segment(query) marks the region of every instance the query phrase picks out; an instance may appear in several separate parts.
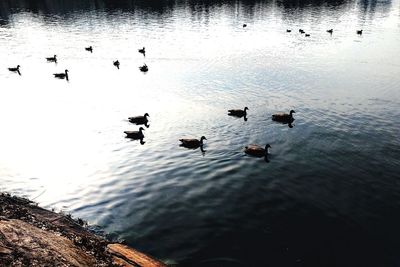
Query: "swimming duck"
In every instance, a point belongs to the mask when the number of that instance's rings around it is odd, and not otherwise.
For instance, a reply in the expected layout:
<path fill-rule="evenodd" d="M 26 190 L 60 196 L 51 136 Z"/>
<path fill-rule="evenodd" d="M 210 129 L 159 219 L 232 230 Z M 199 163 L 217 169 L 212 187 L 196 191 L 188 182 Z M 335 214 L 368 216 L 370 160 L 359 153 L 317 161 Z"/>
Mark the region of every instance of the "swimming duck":
<path fill-rule="evenodd" d="M 66 68 L 65 73 L 57 73 L 53 74 L 55 78 L 64 79 L 65 77 L 67 81 L 68 79 L 68 71 Z"/>
<path fill-rule="evenodd" d="M 118 60 L 117 60 L 113 62 L 113 65 L 117 67 L 119 69 L 120 64 Z"/>
<path fill-rule="evenodd" d="M 333 33 L 333 29 L 331 29 L 327 30 L 328 33 L 332 34 Z"/>
<path fill-rule="evenodd" d="M 228 110 L 228 115 L 232 116 L 241 117 L 246 116 L 247 114 L 247 112 L 245 111 L 249 110 L 248 107 L 246 107 L 242 110 L 240 109 L 236 109 Z"/>
<path fill-rule="evenodd" d="M 310 37 L 310 34 L 305 34 L 305 37 Z"/>
<path fill-rule="evenodd" d="M 143 54 L 144 56 L 145 54 L 145 47 L 141 48 L 143 49 L 138 49 L 138 52 Z"/>
<path fill-rule="evenodd" d="M 260 157 L 267 156 L 269 152 L 268 151 L 269 147 L 270 148 L 272 147 L 268 144 L 266 144 L 265 148 L 263 148 L 260 146 L 255 144 L 251 144 L 247 146 L 246 146 L 244 151 L 245 151 L 246 154 L 253 156 Z"/>
<path fill-rule="evenodd" d="M 357 30 L 357 34 L 362 35 L 363 30 Z"/>
<path fill-rule="evenodd" d="M 57 59 L 55 54 L 53 57 L 46 57 L 46 60 L 49 62 L 53 62 L 57 63 Z"/>
<path fill-rule="evenodd" d="M 17 67 L 12 67 L 7 69 L 12 72 L 16 72 L 20 75 L 21 75 L 19 69 L 20 69 L 20 65 L 17 65 Z"/>
<path fill-rule="evenodd" d="M 247 24 L 243 24 L 243 28 L 247 27 Z"/>
<path fill-rule="evenodd" d="M 125 132 L 127 138 L 136 139 L 140 139 L 141 141 L 144 137 L 144 133 L 143 135 L 144 128 L 140 126 L 139 131 L 124 131 L 124 134 Z"/>
<path fill-rule="evenodd" d="M 299 29 L 299 32 L 302 34 L 306 32 L 302 29 Z"/>
<path fill-rule="evenodd" d="M 148 68 L 146 64 L 144 64 L 144 65 L 139 67 L 140 71 L 145 72 L 149 71 L 148 70 Z"/>
<path fill-rule="evenodd" d="M 149 115 L 150 114 L 146 113 L 142 116 L 140 116 L 130 117 L 128 118 L 129 122 L 136 124 L 147 124 L 148 120 L 147 117 L 149 117 Z"/>
<path fill-rule="evenodd" d="M 85 50 L 91 52 L 92 54 L 93 50 L 93 47 L 91 46 L 87 47 L 86 46 Z"/>
<path fill-rule="evenodd" d="M 195 139 L 179 139 L 180 143 L 181 141 L 181 146 L 189 148 L 193 148 L 202 147 L 203 145 L 203 140 L 207 140 L 205 136 L 203 136 L 199 139 L 201 140 Z"/>
<path fill-rule="evenodd" d="M 286 32 L 290 33 L 292 31 L 289 29 L 287 29 Z"/>
<path fill-rule="evenodd" d="M 277 113 L 272 115 L 272 120 L 280 122 L 292 122 L 294 119 L 292 114 L 296 112 L 294 110 L 290 110 L 290 112 L 289 114 L 285 113 Z"/>

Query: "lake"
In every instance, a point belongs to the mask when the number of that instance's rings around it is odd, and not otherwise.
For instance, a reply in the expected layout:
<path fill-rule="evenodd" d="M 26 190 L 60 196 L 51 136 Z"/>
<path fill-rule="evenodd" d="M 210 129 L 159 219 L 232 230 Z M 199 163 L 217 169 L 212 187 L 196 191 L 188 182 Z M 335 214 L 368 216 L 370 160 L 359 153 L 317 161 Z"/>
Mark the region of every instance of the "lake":
<path fill-rule="evenodd" d="M 0 2 L 0 190 L 35 200 L 41 206 L 62 211 L 87 220 L 92 227 L 168 263 L 180 266 L 400 266 L 400 1 L 114 1 L 108 0 L 44 1 L 22 0 Z M 150 114 L 143 144 L 125 137 L 124 131 L 139 129 L 127 117 Z M 247 156 L 242 149 L 252 143 L 272 146 L 267 160 Z M 206 135 L 204 150 L 180 148 L 178 140 L 183 137 L 199 138 Z M 271 114 L 296 110 L 292 127 L 272 121 Z M 227 116 L 227 109 L 249 107 L 247 120 Z M 61 73 L 69 69 L 69 81 L 54 78 L 52 73 Z M 6 70 L 21 64 L 20 75 Z M 138 67 L 146 63 L 150 70 L 143 74 Z M 55 55 L 58 63 L 46 62 L 45 58 Z M 146 47 L 146 56 L 137 52 L 141 47 Z M 84 49 L 93 45 L 93 54 Z M 119 59 L 120 69 L 112 64 Z M 299 34 L 300 28 L 310 35 Z M 332 28 L 333 35 L 325 31 Z M 355 32 L 362 29 L 362 36 Z"/>

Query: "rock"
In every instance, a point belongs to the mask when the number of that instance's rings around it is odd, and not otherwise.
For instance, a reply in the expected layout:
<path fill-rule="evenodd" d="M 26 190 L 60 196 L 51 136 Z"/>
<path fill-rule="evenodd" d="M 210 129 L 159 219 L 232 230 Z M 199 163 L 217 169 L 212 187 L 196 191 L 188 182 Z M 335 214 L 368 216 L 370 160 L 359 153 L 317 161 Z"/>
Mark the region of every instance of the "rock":
<path fill-rule="evenodd" d="M 113 255 L 114 263 L 119 264 L 125 267 L 137 266 L 144 267 L 166 267 L 166 265 L 159 261 L 149 257 L 146 255 L 125 245 L 119 244 L 114 243 L 107 246 L 107 251 Z"/>

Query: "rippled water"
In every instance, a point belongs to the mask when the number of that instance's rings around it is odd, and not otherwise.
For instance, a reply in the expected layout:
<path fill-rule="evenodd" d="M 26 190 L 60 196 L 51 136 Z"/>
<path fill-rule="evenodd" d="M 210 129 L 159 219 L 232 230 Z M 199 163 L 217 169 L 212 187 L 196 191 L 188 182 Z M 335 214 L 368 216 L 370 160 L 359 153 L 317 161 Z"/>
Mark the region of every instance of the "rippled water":
<path fill-rule="evenodd" d="M 168 262 L 188 266 L 398 266 L 400 262 L 400 108 L 400 1 L 236 2 L 174 2 L 74 1 L 70 3 L 26 0 L 14 4 L 4 0 L 0 5 L 0 190 L 35 199 L 40 205 L 70 212 L 135 247 Z M 150 113 L 150 127 L 145 129 L 145 145 L 125 138 L 123 131 L 138 129 L 126 119 L 146 112 Z M 243 147 L 249 143 L 272 144 L 269 162 L 244 155 Z M 180 148 L 178 139 L 185 136 L 199 138 L 202 134 L 208 138 L 204 152 Z M 270 121 L 272 112 L 296 110 L 294 128 Z M 227 109 L 245 107 L 250 108 L 247 121 L 227 116 Z M 68 68 L 70 81 L 53 79 L 52 74 Z M 59 64 L 47 63 L 45 58 L 57 53 Z M 21 76 L 6 69 L 21 64 Z M 141 73 L 137 68 L 145 62 L 149 67 L 149 73 Z M 136 51 L 144 45 L 147 51 L 146 58 Z M 308 38 L 298 33 L 299 27 L 312 35 Z M 118 71 L 111 62 L 117 59 L 122 63 Z M 93 54 L 83 50 L 88 45 L 93 45 Z M 362 37 L 356 34 L 357 29 L 364 29 Z M 333 36 L 325 31 L 334 28 Z"/>

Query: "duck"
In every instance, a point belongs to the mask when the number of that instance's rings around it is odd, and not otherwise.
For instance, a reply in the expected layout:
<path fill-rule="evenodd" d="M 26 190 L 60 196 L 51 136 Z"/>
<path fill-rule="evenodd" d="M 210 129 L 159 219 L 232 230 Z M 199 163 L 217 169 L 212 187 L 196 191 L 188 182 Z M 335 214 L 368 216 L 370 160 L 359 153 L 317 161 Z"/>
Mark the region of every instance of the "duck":
<path fill-rule="evenodd" d="M 124 131 L 125 135 L 126 133 L 126 138 L 137 139 L 135 140 L 139 139 L 142 140 L 144 138 L 144 134 L 143 133 L 144 129 L 145 128 L 141 127 L 140 126 L 139 131 Z"/>
<path fill-rule="evenodd" d="M 357 34 L 360 35 L 362 35 L 363 30 L 357 30 Z"/>
<path fill-rule="evenodd" d="M 117 67 L 119 69 L 120 64 L 118 60 L 117 60 L 113 62 L 113 65 Z"/>
<path fill-rule="evenodd" d="M 302 34 L 306 32 L 302 29 L 299 29 L 299 32 Z"/>
<path fill-rule="evenodd" d="M 57 73 L 53 74 L 55 78 L 64 79 L 64 77 L 67 81 L 68 79 L 68 71 L 66 68 L 65 73 Z"/>
<path fill-rule="evenodd" d="M 286 32 L 290 33 L 292 31 L 289 29 L 287 29 Z"/>
<path fill-rule="evenodd" d="M 20 70 L 19 72 L 20 66 L 21 65 L 17 65 L 17 67 L 11 67 L 7 69 L 12 72 L 16 72 L 20 75 L 21 75 Z"/>
<path fill-rule="evenodd" d="M 249 110 L 248 107 L 245 107 L 243 110 L 239 109 L 234 109 L 228 110 L 228 115 L 232 116 L 241 117 L 246 116 L 247 114 L 247 112 L 245 111 Z"/>
<path fill-rule="evenodd" d="M 146 64 L 144 64 L 144 65 L 139 67 L 140 71 L 145 72 L 149 71 L 148 70 L 148 68 Z"/>
<path fill-rule="evenodd" d="M 333 29 L 331 29 L 327 30 L 328 33 L 332 34 L 333 33 Z"/>
<path fill-rule="evenodd" d="M 294 120 L 292 114 L 296 112 L 294 110 L 290 110 L 289 114 L 285 113 L 277 113 L 272 115 L 272 120 L 274 121 L 290 123 L 291 122 Z"/>
<path fill-rule="evenodd" d="M 91 52 L 92 54 L 93 50 L 93 47 L 91 46 L 87 47 L 86 46 L 85 50 Z"/>
<path fill-rule="evenodd" d="M 143 54 L 144 56 L 145 54 L 145 47 L 141 48 L 143 49 L 138 49 L 138 52 Z"/>
<path fill-rule="evenodd" d="M 243 28 L 247 27 L 247 24 L 243 24 Z"/>
<path fill-rule="evenodd" d="M 46 60 L 49 62 L 53 62 L 57 63 L 57 58 L 55 54 L 53 57 L 46 57 Z"/>
<path fill-rule="evenodd" d="M 149 115 L 150 114 L 146 113 L 142 116 L 140 116 L 130 117 L 128 118 L 129 122 L 136 124 L 147 124 L 148 120 L 147 117 L 149 117 Z"/>
<path fill-rule="evenodd" d="M 305 37 L 310 37 L 310 34 L 305 34 Z"/>
<path fill-rule="evenodd" d="M 179 139 L 180 143 L 181 141 L 181 146 L 188 148 L 195 148 L 202 147 L 203 145 L 203 140 L 207 140 L 208 139 L 204 136 L 201 136 L 200 140 L 196 139 Z"/>
<path fill-rule="evenodd" d="M 268 149 L 271 148 L 270 144 L 266 144 L 265 148 L 263 148 L 260 146 L 255 144 L 251 144 L 247 146 L 246 145 L 244 152 L 249 155 L 258 157 L 262 157 L 264 156 L 266 157 L 269 153 Z"/>

